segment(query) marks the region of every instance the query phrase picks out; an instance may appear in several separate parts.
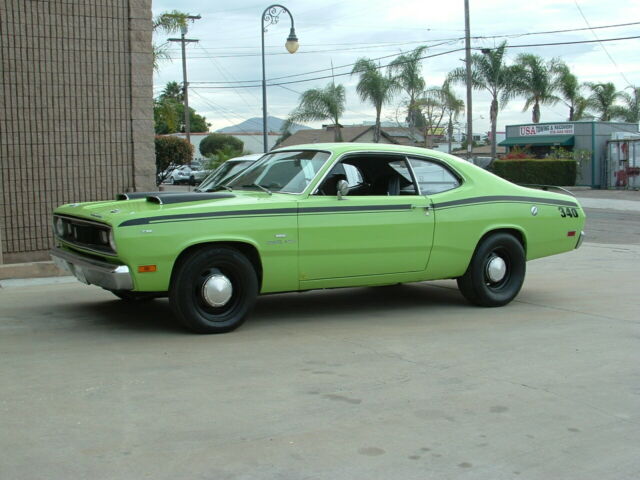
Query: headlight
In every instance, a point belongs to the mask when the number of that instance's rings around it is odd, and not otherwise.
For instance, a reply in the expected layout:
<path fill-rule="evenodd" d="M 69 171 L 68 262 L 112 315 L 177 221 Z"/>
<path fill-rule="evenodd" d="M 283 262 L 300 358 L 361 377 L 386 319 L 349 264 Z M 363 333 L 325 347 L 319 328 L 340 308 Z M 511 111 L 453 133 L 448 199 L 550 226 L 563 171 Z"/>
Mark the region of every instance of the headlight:
<path fill-rule="evenodd" d="M 113 230 L 110 230 L 109 233 L 109 242 L 110 248 L 114 251 L 112 252 L 117 252 L 117 250 L 114 235 Z"/>
<path fill-rule="evenodd" d="M 56 217 L 54 221 L 54 228 L 55 234 L 59 237 L 63 237 L 65 232 L 65 226 L 63 221 L 60 217 Z"/>

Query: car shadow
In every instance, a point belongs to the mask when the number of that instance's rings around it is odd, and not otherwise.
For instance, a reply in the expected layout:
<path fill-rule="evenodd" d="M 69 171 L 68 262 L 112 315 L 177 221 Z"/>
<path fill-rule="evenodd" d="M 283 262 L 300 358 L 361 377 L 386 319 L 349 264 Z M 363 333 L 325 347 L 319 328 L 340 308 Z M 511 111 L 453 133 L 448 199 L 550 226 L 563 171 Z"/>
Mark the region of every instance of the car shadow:
<path fill-rule="evenodd" d="M 343 321 L 356 322 L 365 322 L 373 316 L 400 319 L 403 311 L 415 308 L 425 308 L 425 313 L 463 307 L 468 305 L 454 286 L 437 285 L 426 283 L 373 287 L 348 288 L 267 295 L 260 296 L 243 329 L 249 328 L 253 329 L 276 325 L 293 325 L 303 323 L 323 322 L 338 317 Z M 87 324 L 110 330 L 118 329 L 131 332 L 180 333 L 188 333 L 171 311 L 167 299 L 163 298 L 142 302 L 130 302 L 110 298 L 104 301 L 81 303 L 72 307 L 74 313 L 88 319 Z"/>
<path fill-rule="evenodd" d="M 373 316 L 380 317 L 401 318 L 402 312 L 416 308 L 436 310 L 456 308 L 468 305 L 456 288 L 443 285 L 437 285 L 426 283 L 403 284 L 375 287 L 348 288 L 312 291 L 286 294 L 266 295 L 259 298 L 249 321 L 252 325 L 269 324 L 291 324 L 303 322 L 321 322 L 338 316 L 342 319 L 346 316 L 348 321 L 366 321 Z"/>

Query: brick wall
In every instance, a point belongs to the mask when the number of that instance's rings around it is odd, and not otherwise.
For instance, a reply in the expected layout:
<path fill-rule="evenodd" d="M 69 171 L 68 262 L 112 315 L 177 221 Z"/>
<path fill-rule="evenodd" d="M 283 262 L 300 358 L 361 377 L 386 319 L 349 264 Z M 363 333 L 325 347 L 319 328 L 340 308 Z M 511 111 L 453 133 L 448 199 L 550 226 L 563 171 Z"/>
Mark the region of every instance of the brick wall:
<path fill-rule="evenodd" d="M 1 0 L 0 5 L 0 59 L 2 88 L 0 92 L 0 228 L 1 262 L 6 263 L 44 259 L 52 244 L 50 217 L 52 209 L 63 203 L 113 198 L 116 193 L 129 190 L 148 190 L 154 187 L 151 27 L 151 0 Z"/>

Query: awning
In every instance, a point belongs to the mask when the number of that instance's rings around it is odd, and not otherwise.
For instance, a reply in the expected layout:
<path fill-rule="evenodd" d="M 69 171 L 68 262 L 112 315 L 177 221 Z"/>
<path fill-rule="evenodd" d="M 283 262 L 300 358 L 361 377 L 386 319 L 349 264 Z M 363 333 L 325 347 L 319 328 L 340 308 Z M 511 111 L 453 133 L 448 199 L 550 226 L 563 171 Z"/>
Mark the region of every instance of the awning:
<path fill-rule="evenodd" d="M 543 146 L 547 145 L 552 146 L 574 146 L 574 135 L 532 135 L 530 136 L 525 136 L 509 137 L 498 144 L 501 146 L 524 146 L 529 145 L 538 146 Z"/>

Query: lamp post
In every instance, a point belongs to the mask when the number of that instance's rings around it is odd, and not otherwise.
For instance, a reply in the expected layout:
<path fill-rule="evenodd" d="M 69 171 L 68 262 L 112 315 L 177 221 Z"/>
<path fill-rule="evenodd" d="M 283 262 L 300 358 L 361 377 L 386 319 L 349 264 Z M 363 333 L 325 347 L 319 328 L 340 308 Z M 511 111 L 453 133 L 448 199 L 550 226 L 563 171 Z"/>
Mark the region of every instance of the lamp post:
<path fill-rule="evenodd" d="M 268 152 L 267 108 L 266 91 L 265 53 L 265 44 L 264 33 L 270 25 L 274 25 L 278 23 L 280 15 L 284 12 L 288 14 L 291 20 L 291 27 L 290 32 L 285 44 L 287 51 L 292 54 L 296 52 L 299 46 L 297 37 L 295 32 L 293 16 L 287 8 L 278 4 L 273 4 L 266 8 L 263 13 L 261 19 L 262 61 L 262 87 L 263 109 L 263 141 L 264 153 Z"/>

